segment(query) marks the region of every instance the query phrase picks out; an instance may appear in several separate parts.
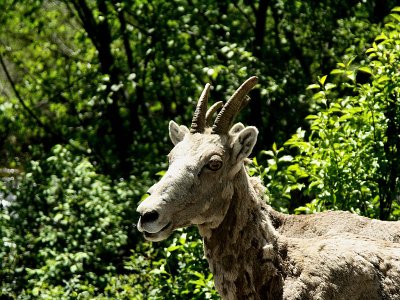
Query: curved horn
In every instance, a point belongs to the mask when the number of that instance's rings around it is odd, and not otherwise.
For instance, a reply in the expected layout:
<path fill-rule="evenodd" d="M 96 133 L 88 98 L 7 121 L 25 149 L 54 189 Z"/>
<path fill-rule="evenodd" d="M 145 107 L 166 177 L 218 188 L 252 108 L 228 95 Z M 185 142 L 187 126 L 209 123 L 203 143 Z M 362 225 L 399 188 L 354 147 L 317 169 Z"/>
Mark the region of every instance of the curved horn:
<path fill-rule="evenodd" d="M 207 107 L 208 98 L 211 85 L 207 83 L 205 86 L 203 91 L 199 99 L 193 116 L 192 121 L 190 132 L 193 133 L 200 133 L 204 132 L 205 126 L 206 123 L 205 118 Z"/>
<path fill-rule="evenodd" d="M 212 133 L 221 134 L 226 134 L 229 130 L 235 117 L 239 111 L 243 106 L 243 101 L 250 90 L 257 84 L 258 80 L 257 76 L 253 76 L 246 80 L 235 92 L 221 110 L 218 115 L 215 121 L 212 129 Z"/>
<path fill-rule="evenodd" d="M 215 103 L 208 109 L 208 110 L 206 114 L 206 126 L 211 126 L 212 124 L 212 118 L 215 112 L 219 110 L 223 105 L 223 101 L 219 101 Z"/>

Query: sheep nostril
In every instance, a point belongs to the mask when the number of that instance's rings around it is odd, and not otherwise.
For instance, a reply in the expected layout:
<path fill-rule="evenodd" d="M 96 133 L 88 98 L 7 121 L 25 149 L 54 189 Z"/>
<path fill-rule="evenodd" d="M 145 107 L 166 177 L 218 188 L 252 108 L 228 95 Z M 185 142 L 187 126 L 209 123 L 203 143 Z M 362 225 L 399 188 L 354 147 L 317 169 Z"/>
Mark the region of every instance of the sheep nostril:
<path fill-rule="evenodd" d="M 141 220 L 143 223 L 147 223 L 156 221 L 159 217 L 159 215 L 157 211 L 149 211 L 151 212 L 146 212 L 142 217 L 141 215 Z"/>

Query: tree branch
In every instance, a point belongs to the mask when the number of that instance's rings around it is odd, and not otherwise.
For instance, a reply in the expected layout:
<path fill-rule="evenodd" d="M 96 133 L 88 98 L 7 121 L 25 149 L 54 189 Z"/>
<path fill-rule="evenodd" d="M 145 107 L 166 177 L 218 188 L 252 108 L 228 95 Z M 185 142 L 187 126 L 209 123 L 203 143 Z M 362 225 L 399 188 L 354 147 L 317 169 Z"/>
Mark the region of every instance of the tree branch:
<path fill-rule="evenodd" d="M 238 3 L 234 2 L 233 3 L 233 4 L 238 11 L 244 16 L 247 21 L 248 25 L 254 30 L 256 29 L 252 22 L 252 21 L 249 15 L 242 9 Z"/>
<path fill-rule="evenodd" d="M 50 134 L 58 139 L 60 139 L 60 137 L 56 134 L 38 118 L 31 109 L 30 109 L 22 98 L 16 87 L 16 85 L 11 76 L 5 63 L 1 54 L 0 55 L 0 63 L 3 69 L 9 83 L 17 99 L 22 106 L 24 110 L 37 124 L 40 127 Z"/>
<path fill-rule="evenodd" d="M 15 83 L 11 77 L 3 58 L 0 53 L 0 63 L 3 69 L 9 83 L 17 99 L 22 106 L 24 110 L 37 124 L 42 129 L 53 138 L 55 143 L 60 143 L 69 144 L 73 148 L 84 154 L 88 154 L 88 152 L 84 149 L 73 144 L 68 139 L 54 131 L 54 130 L 41 121 L 38 116 L 36 116 L 34 112 L 30 109 L 22 98 L 16 87 Z"/>
<path fill-rule="evenodd" d="M 125 19 L 124 12 L 121 8 L 120 10 L 114 5 L 115 10 L 117 11 L 118 17 L 120 24 L 120 32 L 122 37 L 126 55 L 127 55 L 127 59 L 129 68 L 131 72 L 134 72 L 136 68 L 134 63 L 133 60 L 133 52 L 131 46 L 130 47 L 129 37 L 127 34 L 126 20 Z"/>

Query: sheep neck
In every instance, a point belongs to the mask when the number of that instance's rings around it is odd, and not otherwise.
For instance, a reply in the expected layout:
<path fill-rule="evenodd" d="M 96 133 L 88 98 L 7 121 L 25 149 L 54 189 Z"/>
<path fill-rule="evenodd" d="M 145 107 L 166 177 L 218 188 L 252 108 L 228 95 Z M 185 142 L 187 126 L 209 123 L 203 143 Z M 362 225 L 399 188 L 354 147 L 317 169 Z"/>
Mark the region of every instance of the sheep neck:
<path fill-rule="evenodd" d="M 234 191 L 227 213 L 219 226 L 211 230 L 211 235 L 203 237 L 205 254 L 207 258 L 214 277 L 216 287 L 223 299 L 278 299 L 282 297 L 283 284 L 282 259 L 282 251 L 277 241 L 277 234 L 271 224 L 265 202 L 257 195 L 244 168 L 235 176 Z"/>

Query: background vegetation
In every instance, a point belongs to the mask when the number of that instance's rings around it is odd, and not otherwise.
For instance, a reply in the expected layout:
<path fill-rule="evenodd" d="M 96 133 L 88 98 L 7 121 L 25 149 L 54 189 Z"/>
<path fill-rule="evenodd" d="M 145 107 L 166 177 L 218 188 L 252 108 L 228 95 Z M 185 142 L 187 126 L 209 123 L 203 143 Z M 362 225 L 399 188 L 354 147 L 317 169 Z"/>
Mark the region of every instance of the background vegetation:
<path fill-rule="evenodd" d="M 179 231 L 167 241 L 153 244 L 144 242 L 136 229 L 135 208 L 148 187 L 155 182 L 166 167 L 165 156 L 171 147 L 167 137 L 167 124 L 170 119 L 189 125 L 196 100 L 206 82 L 213 83 L 212 100 L 225 100 L 246 77 L 257 75 L 261 82 L 251 94 L 252 103 L 240 116 L 246 124 L 256 125 L 261 131 L 250 172 L 264 179 L 270 204 L 280 211 L 292 213 L 311 213 L 328 209 L 344 209 L 369 217 L 391 220 L 400 219 L 400 153 L 400 11 L 391 0 L 359 1 L 285 1 L 281 0 L 205 1 L 186 0 L 126 1 L 121 2 L 109 0 L 59 1 L 38 0 L 32 1 L 4 0 L 0 6 L 0 298 L 10 299 L 218 299 L 202 250 L 201 242 L 195 229 Z"/>

